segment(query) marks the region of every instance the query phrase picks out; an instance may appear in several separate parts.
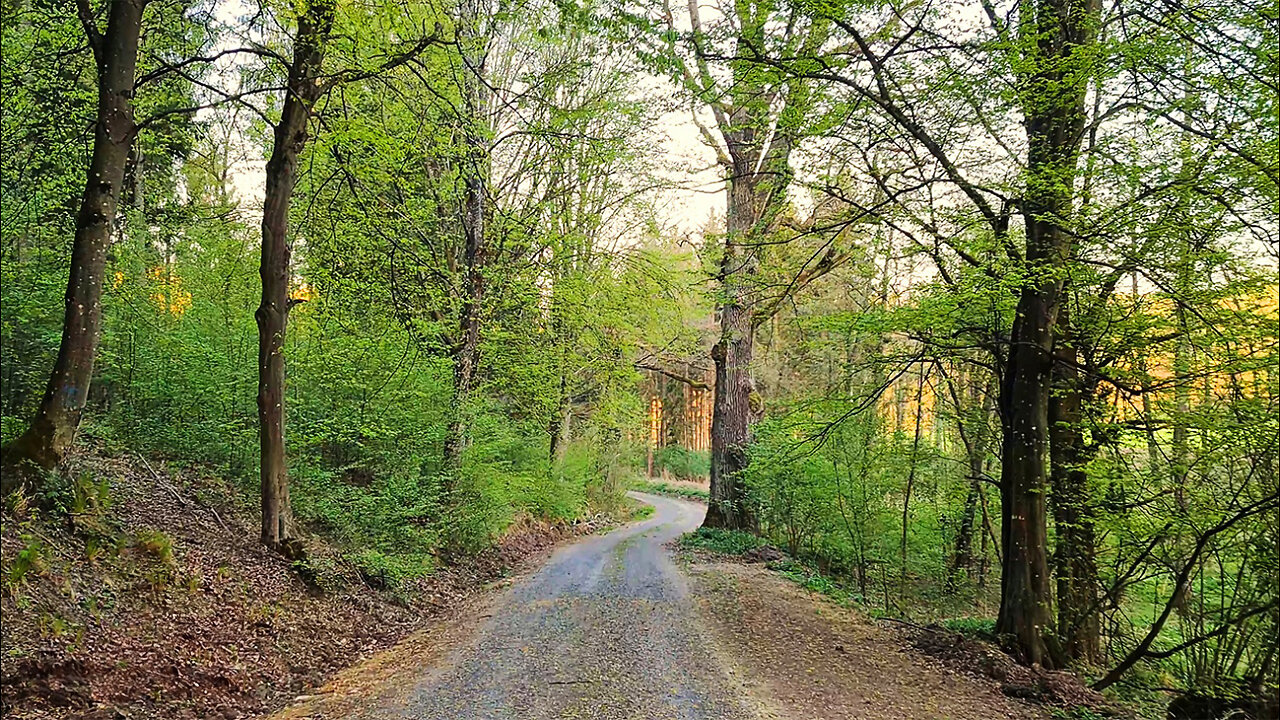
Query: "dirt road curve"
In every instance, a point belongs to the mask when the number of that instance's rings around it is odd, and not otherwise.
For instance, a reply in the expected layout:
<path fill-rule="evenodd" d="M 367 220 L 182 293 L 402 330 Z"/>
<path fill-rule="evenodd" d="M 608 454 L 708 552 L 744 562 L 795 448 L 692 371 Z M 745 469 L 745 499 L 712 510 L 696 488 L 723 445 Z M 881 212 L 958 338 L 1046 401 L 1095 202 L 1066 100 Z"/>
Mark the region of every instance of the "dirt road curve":
<path fill-rule="evenodd" d="M 685 591 L 683 578 L 672 565 L 662 544 L 700 524 L 705 508 L 691 503 L 635 493 L 657 509 L 649 520 L 561 548 L 538 572 L 513 586 L 498 602 L 483 628 L 436 667 L 428 670 L 396 706 L 374 710 L 372 718 L 521 720 L 540 718 L 730 719 L 756 717 L 741 704 L 742 688 L 712 656 Z"/>

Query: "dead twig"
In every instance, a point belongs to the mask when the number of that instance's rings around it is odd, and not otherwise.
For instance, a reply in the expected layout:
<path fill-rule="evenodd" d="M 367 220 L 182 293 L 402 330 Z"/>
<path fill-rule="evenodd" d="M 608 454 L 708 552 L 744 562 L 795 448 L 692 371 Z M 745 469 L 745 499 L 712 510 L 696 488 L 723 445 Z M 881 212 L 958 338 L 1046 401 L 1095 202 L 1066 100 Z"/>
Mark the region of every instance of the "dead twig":
<path fill-rule="evenodd" d="M 181 506 L 190 507 L 193 503 L 182 496 L 178 490 L 170 484 L 164 481 L 162 477 L 139 452 L 134 454 L 150 473 L 158 485 L 172 496 Z M 208 504 L 197 500 L 194 504 L 207 510 L 211 513 L 221 528 L 226 532 L 231 533 L 230 529 L 215 508 Z"/>

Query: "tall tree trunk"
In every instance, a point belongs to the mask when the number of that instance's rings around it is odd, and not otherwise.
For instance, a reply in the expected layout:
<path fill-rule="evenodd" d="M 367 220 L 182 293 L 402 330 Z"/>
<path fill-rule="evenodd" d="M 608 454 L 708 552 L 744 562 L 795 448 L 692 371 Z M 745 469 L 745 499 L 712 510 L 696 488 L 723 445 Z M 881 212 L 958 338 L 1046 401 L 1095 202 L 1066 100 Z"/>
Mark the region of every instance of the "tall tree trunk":
<path fill-rule="evenodd" d="M 1078 368 L 1078 352 L 1067 306 L 1064 306 L 1059 318 L 1059 333 L 1055 349 L 1054 387 L 1050 402 L 1050 458 L 1052 502 L 1057 544 L 1053 555 L 1057 579 L 1058 631 L 1065 660 L 1092 663 L 1100 657 L 1099 619 L 1097 611 L 1098 586 L 1093 512 L 1084 464 L 1087 460 L 1081 427 L 1083 390 L 1081 374 Z"/>
<path fill-rule="evenodd" d="M 557 406 L 554 412 L 548 428 L 550 438 L 549 447 L 549 459 L 552 467 L 564 460 L 568 447 L 571 433 L 572 411 L 572 401 L 568 394 L 568 387 L 567 370 L 562 364 Z"/>
<path fill-rule="evenodd" d="M 1190 470 L 1189 423 L 1191 410 L 1192 368 L 1189 316 L 1185 305 L 1191 288 L 1191 244 L 1185 239 L 1181 239 L 1182 248 L 1175 283 L 1176 301 L 1174 307 L 1174 313 L 1178 328 L 1178 337 L 1175 342 L 1172 365 L 1175 407 L 1172 417 L 1172 448 L 1171 479 L 1177 506 L 1185 514 L 1187 510 L 1185 490 Z"/>
<path fill-rule="evenodd" d="M 905 602 L 908 570 L 909 507 L 914 488 L 921 436 L 923 409 L 923 389 L 927 375 L 926 369 L 922 367 L 919 372 L 918 385 L 915 402 L 916 412 L 912 449 L 910 457 L 910 465 L 905 485 L 901 518 L 900 559 L 900 576 L 899 591 L 900 602 Z"/>
<path fill-rule="evenodd" d="M 480 30 L 486 11 L 481 0 L 467 0 L 463 10 L 469 46 L 463 50 L 465 66 L 462 70 L 463 118 L 466 155 L 461 168 L 465 185 L 462 212 L 464 242 L 462 264 L 464 274 L 462 306 L 459 319 L 458 338 L 454 348 L 453 409 L 445 440 L 444 454 L 446 466 L 451 472 L 458 469 L 466 443 L 467 431 L 465 419 L 479 364 L 482 305 L 486 291 L 485 270 L 488 260 L 487 226 L 487 206 L 490 161 L 487 128 L 489 91 L 483 77 L 489 43 Z"/>
<path fill-rule="evenodd" d="M 334 20 L 334 0 L 312 0 L 300 16 L 281 117 L 274 129 L 273 152 L 267 164 L 260 263 L 261 301 L 255 315 L 259 332 L 258 379 L 257 399 L 260 431 L 261 541 L 270 548 L 293 553 L 293 530 L 285 450 L 285 363 L 283 352 L 289 308 L 289 280 L 291 245 L 288 237 L 291 202 L 297 179 L 298 157 L 306 145 L 311 109 L 321 93 L 320 75 L 325 45 Z"/>
<path fill-rule="evenodd" d="M 36 417 L 25 432 L 4 449 L 2 489 L 6 494 L 24 483 L 36 483 L 41 471 L 53 470 L 62 462 L 77 432 L 88 396 L 101 327 L 101 298 L 106 261 L 131 146 L 136 134 L 132 101 L 145 0 L 117 0 L 111 3 L 106 34 L 100 34 L 87 6 L 80 16 L 96 61 L 98 88 L 98 101 L 92 157 L 77 217 L 69 278 L 65 296 L 63 329 L 58 355 Z"/>
<path fill-rule="evenodd" d="M 744 166 L 729 182 L 725 246 L 720 269 L 723 295 L 720 308 L 721 337 L 712 350 L 716 379 L 714 388 L 711 439 L 710 499 L 704 526 L 755 530 L 756 520 L 748 498 L 742 473 L 748 462 L 747 451 L 753 422 L 760 409 L 751 373 L 754 344 L 754 284 L 758 268 L 757 250 L 750 240 L 759 218 L 759 203 L 755 178 L 746 162 L 734 162 Z"/>
<path fill-rule="evenodd" d="M 729 63 L 731 79 L 722 98 L 710 104 L 724 148 L 717 147 L 718 161 L 727 178 L 726 234 L 719 275 L 722 293 L 719 301 L 720 337 L 712 352 L 716 376 L 712 407 L 710 492 L 705 526 L 755 530 L 757 522 L 743 483 L 752 426 L 764 410 L 751 376 L 757 318 L 759 242 L 785 203 L 785 193 L 791 178 L 790 155 L 812 101 L 806 81 L 794 78 L 778 84 L 765 79 L 747 58 L 766 45 L 773 5 L 746 0 L 734 0 L 733 11 L 739 22 L 733 31 L 739 59 Z M 703 31 L 698 2 L 688 4 L 695 41 L 698 72 L 686 74 L 698 98 L 711 96 L 703 82 L 712 82 L 702 43 Z M 815 53 L 827 37 L 829 23 L 815 21 L 799 40 L 798 53 Z"/>
<path fill-rule="evenodd" d="M 1046 641 L 1053 631 L 1049 569 L 1045 493 L 1047 489 L 1046 462 L 1051 345 L 1046 330 L 1056 312 L 1056 294 L 1051 288 L 1024 289 L 1015 322 L 1009 376 L 1002 401 L 1003 449 L 1001 483 L 1002 511 L 1002 548 L 1001 604 L 997 622 L 997 633 L 1007 637 L 1011 650 L 1026 664 L 1055 665 Z"/>
<path fill-rule="evenodd" d="M 1063 290 L 1073 239 L 1066 227 L 1073 213 L 1074 182 L 1085 123 L 1085 102 L 1090 74 L 1089 46 L 1094 45 L 1100 14 L 1100 0 L 1040 0 L 1023 6 L 1022 33 L 1028 42 L 1022 99 L 1028 143 L 1028 170 L 1022 208 L 1026 226 L 1026 259 L 1029 275 L 1018 299 L 1001 398 L 1003 461 L 1002 469 L 1003 569 L 997 632 L 1009 640 L 1010 649 L 1026 663 L 1055 667 L 1063 662 L 1059 651 L 1050 652 L 1054 629 L 1047 548 L 1046 505 L 1049 407 L 1055 329 L 1063 301 Z"/>
<path fill-rule="evenodd" d="M 947 386 L 955 407 L 957 429 L 966 451 L 969 487 L 956 540 L 946 583 L 948 592 L 953 592 L 958 588 L 961 571 L 971 570 L 974 562 L 972 539 L 981 491 L 981 483 L 985 468 L 991 436 L 989 421 L 995 409 L 995 384 L 993 380 L 980 385 L 968 380 L 969 403 L 967 407 L 962 405 L 954 383 L 947 377 Z"/>
<path fill-rule="evenodd" d="M 970 458 L 970 466 L 971 479 L 955 541 L 953 553 L 947 576 L 946 585 L 947 592 L 954 592 L 959 588 L 961 572 L 971 570 L 973 563 L 972 540 L 975 524 L 980 486 Z M 981 462 L 976 471 L 981 472 Z"/>
<path fill-rule="evenodd" d="M 1151 378 L 1145 355 L 1137 357 L 1135 364 L 1141 396 L 1141 411 L 1147 444 L 1148 464 L 1148 469 L 1153 472 L 1161 463 L 1161 453 L 1156 437 L 1154 416 L 1152 410 L 1150 386 Z M 1131 290 L 1135 307 L 1139 302 L 1138 272 L 1134 272 L 1131 277 Z"/>

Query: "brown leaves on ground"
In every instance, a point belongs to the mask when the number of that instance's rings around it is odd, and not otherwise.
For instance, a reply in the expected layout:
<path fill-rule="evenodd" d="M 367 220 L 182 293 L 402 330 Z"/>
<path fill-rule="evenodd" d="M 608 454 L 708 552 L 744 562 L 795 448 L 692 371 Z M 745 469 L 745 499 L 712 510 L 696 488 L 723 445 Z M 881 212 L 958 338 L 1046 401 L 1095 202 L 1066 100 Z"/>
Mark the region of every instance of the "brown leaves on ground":
<path fill-rule="evenodd" d="M 695 559 L 690 566 L 691 589 L 711 627 L 723 660 L 744 678 L 776 716 L 793 720 L 860 718 L 892 720 L 979 720 L 1044 718 L 1047 714 L 1035 706 L 1005 696 L 997 682 L 959 672 L 917 650 L 902 633 L 826 601 L 760 566 Z"/>
<path fill-rule="evenodd" d="M 349 580 L 339 589 L 322 593 L 306 585 L 286 560 L 260 547 L 253 507 L 237 508 L 234 493 L 221 482 L 190 471 L 174 478 L 135 456 L 111 458 L 88 452 L 74 459 L 73 475 L 111 481 L 109 510 L 72 516 L 69 525 L 7 515 L 0 538 L 0 557 L 7 572 L 0 607 L 3 614 L 2 703 L 6 718 L 240 718 L 264 713 L 324 683 L 336 671 L 401 640 L 440 613 L 577 530 L 527 522 L 514 529 L 503 544 L 463 564 L 437 572 L 401 599 L 365 588 L 352 568 L 343 570 Z"/>
<path fill-rule="evenodd" d="M 952 669 L 997 681 L 1003 694 L 1060 707 L 1087 707 L 1098 713 L 1110 713 L 1103 695 L 1087 687 L 1075 673 L 1060 671 L 1048 671 L 1041 668 L 1022 665 L 990 644 L 935 626 L 923 627 L 908 627 L 901 632 L 919 651 L 939 660 Z"/>

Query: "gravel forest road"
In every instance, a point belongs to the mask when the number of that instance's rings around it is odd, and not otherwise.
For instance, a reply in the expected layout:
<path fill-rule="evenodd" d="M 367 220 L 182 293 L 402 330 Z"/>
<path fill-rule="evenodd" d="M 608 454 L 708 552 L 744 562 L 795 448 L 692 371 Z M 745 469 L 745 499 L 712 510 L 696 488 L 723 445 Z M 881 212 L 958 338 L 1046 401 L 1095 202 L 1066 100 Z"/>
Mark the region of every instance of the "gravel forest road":
<path fill-rule="evenodd" d="M 422 676 L 414 688 L 405 688 L 399 703 L 379 709 L 373 717 L 424 720 L 490 720 L 551 718 L 736 720 L 758 716 L 742 700 L 748 694 L 712 655 L 711 644 L 696 621 L 683 577 L 669 559 L 664 543 L 699 526 L 705 506 L 646 494 L 630 493 L 656 509 L 648 520 L 574 543 L 557 551 L 540 570 L 509 588 L 475 636 Z"/>

